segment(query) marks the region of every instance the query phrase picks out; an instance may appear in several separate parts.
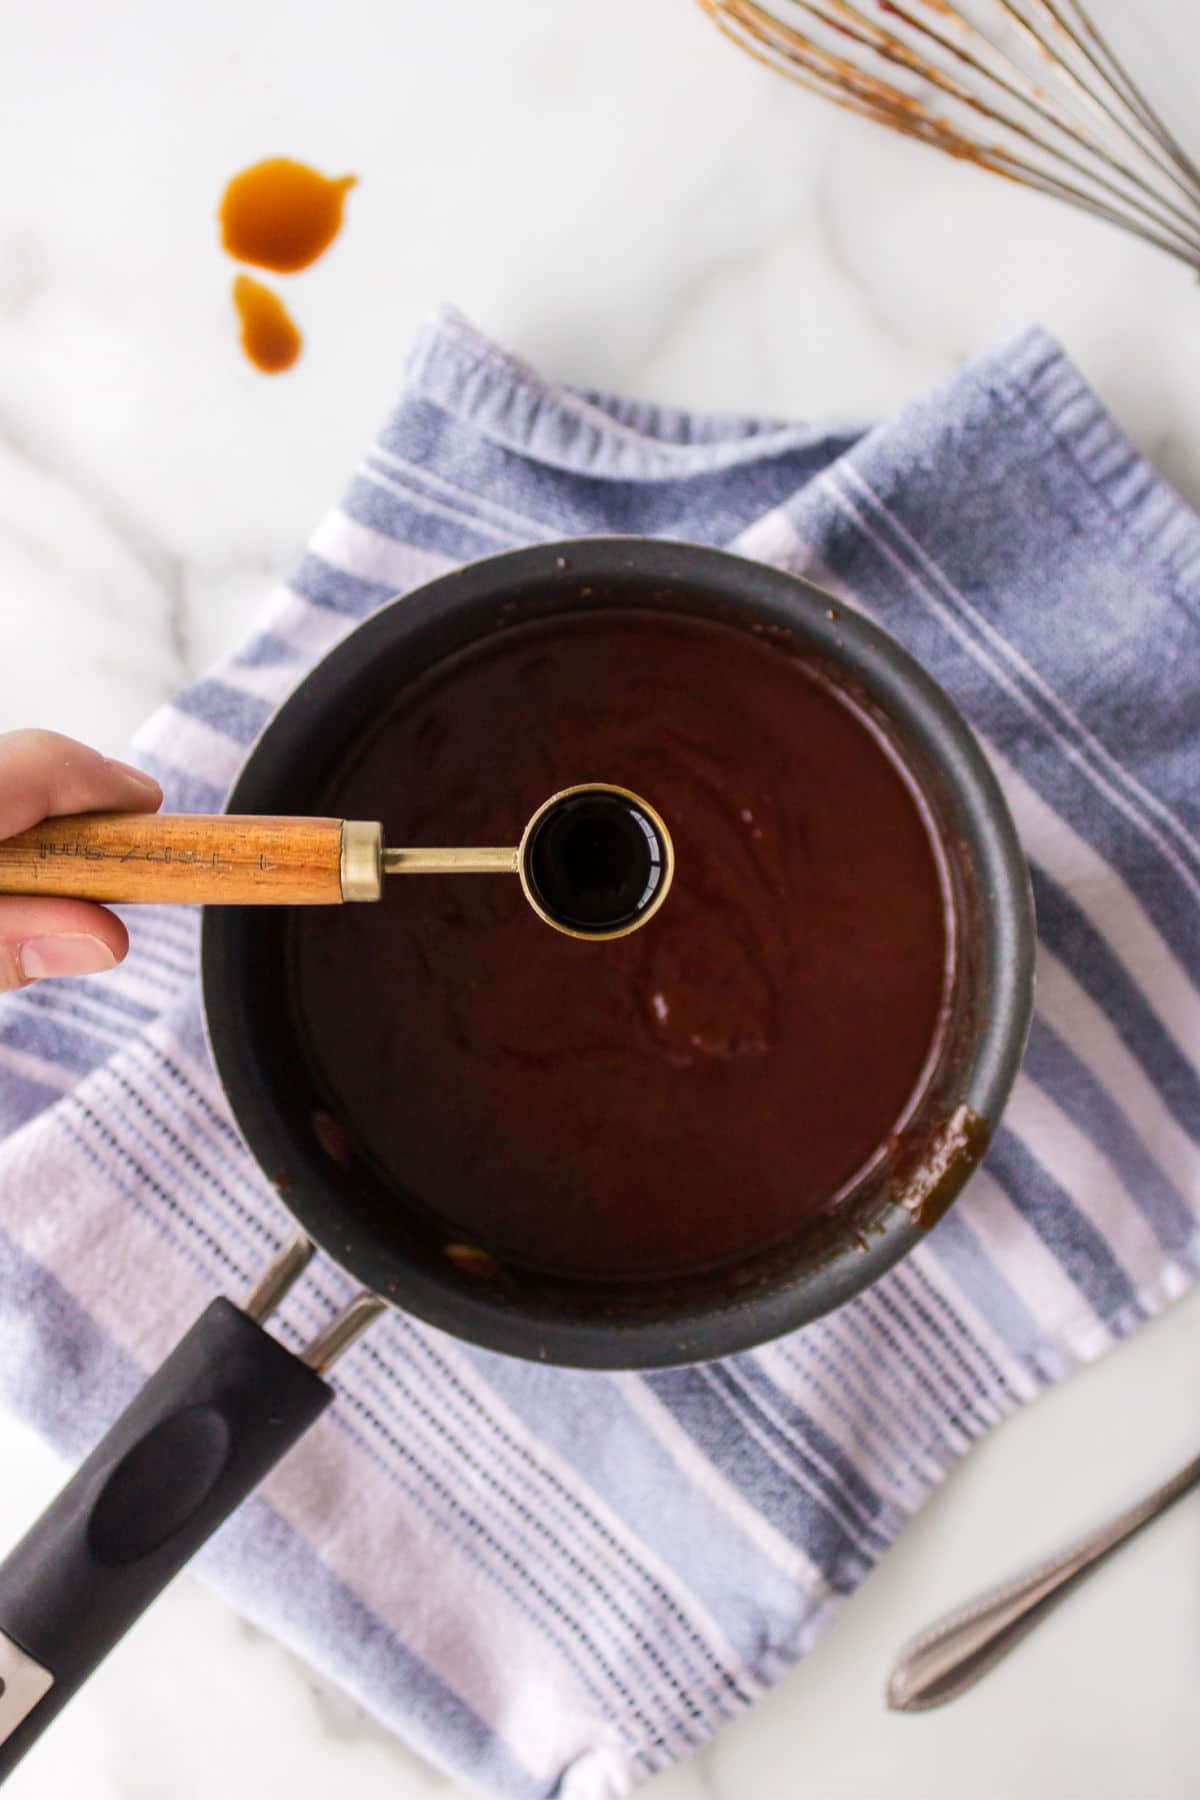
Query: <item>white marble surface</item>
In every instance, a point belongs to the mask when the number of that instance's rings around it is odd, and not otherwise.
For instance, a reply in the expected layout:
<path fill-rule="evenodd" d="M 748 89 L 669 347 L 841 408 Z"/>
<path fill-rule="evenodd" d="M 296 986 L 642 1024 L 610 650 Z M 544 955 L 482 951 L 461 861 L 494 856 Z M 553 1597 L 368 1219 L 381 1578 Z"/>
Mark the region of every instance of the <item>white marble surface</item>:
<path fill-rule="evenodd" d="M 1011 327 L 1036 316 L 1060 335 L 1133 435 L 1193 502 L 1200 502 L 1200 300 L 1186 273 L 1113 233 L 834 114 L 736 55 L 687 0 L 613 0 L 599 9 L 529 0 L 433 7 L 410 0 L 214 0 L 187 9 L 138 0 L 62 0 L 0 11 L 0 726 L 46 722 L 116 750 L 143 713 L 232 642 L 344 476 L 391 397 L 411 330 L 444 297 L 555 374 L 677 402 L 789 413 L 873 414 L 894 406 Z M 976 1694 L 926 1718 L 889 1717 L 879 1699 L 888 1661 L 907 1633 L 937 1610 L 1131 1498 L 1197 1447 L 1200 1301 L 1190 1301 L 1103 1365 L 1003 1428 L 953 1476 L 811 1659 L 709 1751 L 656 1784 L 656 1800 L 1011 1800 L 1180 1800 L 1195 1794 L 1200 1742 L 1200 1500 L 1187 1502 L 1080 1594 Z M 13 1782 L 23 1800 L 182 1800 L 219 1793 L 423 1800 L 457 1791 L 185 1577 L 81 1696 Z M 272 384 L 238 356 L 212 209 L 229 172 L 270 152 L 361 174 L 346 235 L 322 264 L 288 285 L 310 347 L 296 371 Z M 1185 109 L 1200 28 L 1178 0 L 1139 6 L 1134 51 L 1146 79 Z M 51 1457 L 23 1431 L 0 1423 L 0 1540 L 10 1540 L 59 1479 Z M 1105 9 L 1128 38 L 1130 8 Z"/>

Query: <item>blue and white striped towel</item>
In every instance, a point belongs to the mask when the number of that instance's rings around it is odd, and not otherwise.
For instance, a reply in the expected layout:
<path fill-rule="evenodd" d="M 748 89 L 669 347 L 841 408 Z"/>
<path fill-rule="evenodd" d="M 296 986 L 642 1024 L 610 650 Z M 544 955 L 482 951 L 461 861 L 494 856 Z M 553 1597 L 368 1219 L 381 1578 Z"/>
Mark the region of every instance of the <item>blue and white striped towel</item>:
<path fill-rule="evenodd" d="M 480 1353 L 393 1314 L 338 1369 L 339 1403 L 209 1549 L 207 1575 L 239 1607 L 339 1679 L 416 1747 L 497 1795 L 609 1800 L 704 1739 L 803 1654 L 954 1459 L 991 1424 L 1185 1291 L 1200 1264 L 1200 525 L 1129 445 L 1055 345 L 1036 330 L 981 360 L 891 423 L 866 431 L 699 418 L 553 387 L 447 314 L 421 338 L 403 399 L 286 589 L 241 653 L 154 718 L 135 747 L 176 808 L 217 809 L 256 731 L 311 663 L 380 602 L 460 562 L 531 541 L 610 531 L 703 540 L 815 576 L 899 637 L 954 694 L 993 755 L 1033 866 L 1041 934 L 1038 1009 L 1024 1073 L 983 1172 L 922 1248 L 869 1294 L 795 1337 L 717 1365 L 634 1377 L 561 1372 Z M 215 1289 L 242 1296 L 289 1228 L 279 1202 L 242 1150 L 206 1057 L 196 1000 L 197 918 L 165 908 L 134 915 L 129 964 L 101 981 L 37 984 L 0 1010 L 0 1380 L 5 1400 L 79 1455 Z M 290 1343 L 326 1319 L 348 1284 L 325 1262 L 308 1275 L 283 1316 Z"/>

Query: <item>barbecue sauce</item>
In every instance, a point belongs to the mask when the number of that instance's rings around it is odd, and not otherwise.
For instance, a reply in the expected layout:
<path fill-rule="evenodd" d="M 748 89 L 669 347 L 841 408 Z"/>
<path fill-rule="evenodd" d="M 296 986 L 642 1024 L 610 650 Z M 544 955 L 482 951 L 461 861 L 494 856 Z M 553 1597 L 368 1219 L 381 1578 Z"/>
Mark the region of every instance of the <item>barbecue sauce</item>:
<path fill-rule="evenodd" d="M 320 172 L 290 158 L 269 158 L 235 174 L 226 187 L 219 213 L 223 248 L 236 259 L 277 273 L 294 273 L 309 267 L 326 251 L 341 229 L 345 196 L 356 183 L 354 175 L 327 179 Z"/>
<path fill-rule="evenodd" d="M 292 366 L 302 350 L 303 338 L 282 300 L 267 286 L 246 275 L 238 275 L 233 282 L 233 296 L 240 323 L 241 344 L 249 360 L 263 373 L 279 373 Z"/>
<path fill-rule="evenodd" d="M 555 789 L 596 779 L 634 788 L 661 812 L 676 842 L 676 882 L 661 912 L 627 939 L 591 944 L 564 937 L 538 921 L 511 875 L 391 878 L 380 905 L 294 911 L 291 932 L 294 1012 L 324 1098 L 357 1155 L 428 1214 L 448 1240 L 505 1263 L 562 1275 L 634 1280 L 718 1267 L 785 1240 L 819 1217 L 901 1130 L 941 1028 L 949 938 L 939 859 L 909 782 L 869 721 L 827 678 L 781 646 L 732 627 L 679 614 L 601 609 L 513 627 L 445 662 L 401 695 L 321 802 L 331 814 L 382 819 L 388 844 L 515 844 L 531 812 Z"/>
<path fill-rule="evenodd" d="M 269 158 L 247 168 L 228 181 L 219 210 L 222 247 L 237 260 L 278 273 L 295 273 L 312 265 L 337 237 L 342 225 L 345 196 L 356 183 L 356 176 L 328 178 L 306 165 L 287 158 Z M 233 299 L 240 320 L 242 346 L 250 362 L 263 373 L 274 374 L 290 368 L 300 355 L 304 339 L 281 298 L 265 284 L 241 274 L 233 282 Z"/>

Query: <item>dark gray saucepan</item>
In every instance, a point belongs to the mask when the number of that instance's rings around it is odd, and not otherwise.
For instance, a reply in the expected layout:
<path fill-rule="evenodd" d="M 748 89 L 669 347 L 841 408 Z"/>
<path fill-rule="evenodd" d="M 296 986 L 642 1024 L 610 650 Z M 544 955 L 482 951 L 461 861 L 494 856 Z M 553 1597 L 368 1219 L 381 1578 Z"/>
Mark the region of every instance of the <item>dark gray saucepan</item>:
<path fill-rule="evenodd" d="M 320 796 L 364 729 L 411 679 L 445 656 L 513 621 L 605 604 L 695 612 L 743 627 L 771 628 L 804 656 L 832 666 L 902 750 L 938 826 L 958 920 L 952 1025 L 912 1135 L 914 1167 L 874 1173 L 833 1236 L 766 1253 L 753 1265 L 624 1291 L 543 1277 L 488 1282 L 454 1259 L 404 1197 L 329 1156 L 312 1125 L 318 1099 L 284 1005 L 286 910 L 220 907 L 206 913 L 202 943 L 203 999 L 216 1066 L 246 1143 L 304 1233 L 242 1306 L 216 1300 L 0 1570 L 0 1780 L 147 1604 L 318 1416 L 333 1396 L 319 1373 L 388 1302 L 465 1339 L 503 1353 L 595 1369 L 644 1368 L 723 1357 L 804 1325 L 869 1286 L 913 1247 L 965 1182 L 998 1122 L 1021 1058 L 1032 1004 L 1034 929 L 1027 873 L 1007 809 L 978 743 L 945 695 L 905 651 L 868 622 L 808 583 L 718 551 L 647 540 L 602 539 L 538 546 L 473 564 L 376 613 L 329 654 L 277 713 L 253 749 L 228 803 L 234 813 L 321 812 Z M 261 1325 L 316 1245 L 364 1285 L 361 1299 L 299 1359 L 283 1349 Z"/>

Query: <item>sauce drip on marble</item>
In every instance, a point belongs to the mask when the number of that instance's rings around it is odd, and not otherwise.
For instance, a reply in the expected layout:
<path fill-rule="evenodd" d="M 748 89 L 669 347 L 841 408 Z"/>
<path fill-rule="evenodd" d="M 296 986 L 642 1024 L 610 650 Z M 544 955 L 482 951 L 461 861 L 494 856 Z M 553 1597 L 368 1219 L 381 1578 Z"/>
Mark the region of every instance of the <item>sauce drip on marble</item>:
<path fill-rule="evenodd" d="M 342 229 L 346 196 L 358 179 L 353 175 L 330 177 L 294 159 L 273 156 L 238 172 L 227 184 L 219 211 L 222 247 L 236 260 L 279 274 L 294 274 L 310 267 L 330 248 Z M 276 374 L 292 366 L 301 353 L 304 338 L 281 297 L 263 282 L 241 274 L 233 282 L 233 297 L 240 324 L 240 342 L 249 361 L 263 373 Z"/>

